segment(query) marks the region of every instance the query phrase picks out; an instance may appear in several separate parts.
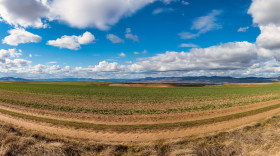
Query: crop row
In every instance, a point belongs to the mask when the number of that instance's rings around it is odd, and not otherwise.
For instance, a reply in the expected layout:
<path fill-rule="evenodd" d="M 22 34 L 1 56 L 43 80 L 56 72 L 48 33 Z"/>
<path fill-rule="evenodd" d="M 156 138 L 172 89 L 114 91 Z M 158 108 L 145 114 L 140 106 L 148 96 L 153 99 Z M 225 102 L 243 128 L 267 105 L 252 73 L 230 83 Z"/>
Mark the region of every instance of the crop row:
<path fill-rule="evenodd" d="M 236 119 L 261 113 L 279 108 L 280 108 L 280 104 L 276 104 L 276 105 L 269 106 L 249 111 L 223 116 L 198 120 L 181 122 L 173 123 L 148 124 L 130 125 L 114 125 L 96 124 L 84 122 L 69 121 L 63 120 L 59 120 L 35 116 L 24 114 L 19 113 L 6 110 L 0 109 L 0 113 L 8 115 L 26 119 L 40 122 L 44 122 L 56 125 L 72 126 L 76 128 L 89 128 L 97 130 L 112 130 L 121 132 L 126 131 L 137 130 L 142 129 L 162 129 L 166 128 L 183 127 L 189 127 L 201 125 L 214 123 Z"/>
<path fill-rule="evenodd" d="M 98 86 L 71 85 L 54 84 L 28 83 L 0 83 L 0 89 L 13 91 L 34 93 L 43 94 L 66 95 L 80 96 L 87 97 L 95 97 L 101 100 L 104 99 L 121 99 L 126 100 L 130 99 L 133 100 L 142 100 L 157 101 L 161 99 L 164 100 L 170 99 L 168 100 L 189 99 L 198 99 L 205 100 L 203 99 L 221 98 L 244 97 L 277 93 L 279 93 L 280 85 L 272 86 L 268 86 L 232 87 L 225 87 L 227 86 L 219 87 L 181 87 L 159 88 L 132 87 L 120 87 Z"/>
<path fill-rule="evenodd" d="M 9 99 L 4 99 L 0 98 L 0 101 L 6 103 L 18 105 L 28 107 L 45 110 L 44 109 L 50 110 L 67 112 L 84 113 L 105 114 L 123 115 L 144 114 L 160 114 L 179 113 L 197 111 L 202 111 L 218 109 L 224 108 L 228 108 L 236 106 L 241 106 L 262 102 L 278 99 L 280 99 L 280 97 L 270 97 L 272 98 L 254 99 L 249 101 L 233 103 L 218 104 L 216 105 L 212 104 L 208 104 L 199 106 L 195 106 L 176 108 L 169 108 L 164 110 L 148 109 L 135 110 L 129 109 L 128 110 L 122 109 L 97 109 L 81 107 L 60 106 L 56 105 L 46 104 L 42 104 L 34 102 L 28 102 L 20 101 Z"/>

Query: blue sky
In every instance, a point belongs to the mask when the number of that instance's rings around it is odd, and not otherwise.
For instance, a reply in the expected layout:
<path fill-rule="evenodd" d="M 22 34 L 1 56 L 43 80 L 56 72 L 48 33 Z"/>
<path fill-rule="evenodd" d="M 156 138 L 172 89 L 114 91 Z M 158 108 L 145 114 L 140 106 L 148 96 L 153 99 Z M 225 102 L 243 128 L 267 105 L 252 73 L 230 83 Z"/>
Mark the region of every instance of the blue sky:
<path fill-rule="evenodd" d="M 156 77 L 161 76 L 232 76 L 236 77 L 257 76 L 278 76 L 279 66 L 278 59 L 280 50 L 280 42 L 277 38 L 280 30 L 280 20 L 277 14 L 277 9 L 280 5 L 277 0 L 183 0 L 117 0 L 113 2 L 108 0 L 28 0 L 24 1 L 18 0 L 0 0 L 0 15 L 1 19 L 0 28 L 0 36 L 1 40 L 0 47 L 0 77 L 9 76 L 32 78 L 52 78 L 75 77 L 98 78 L 134 78 L 150 76 Z"/>

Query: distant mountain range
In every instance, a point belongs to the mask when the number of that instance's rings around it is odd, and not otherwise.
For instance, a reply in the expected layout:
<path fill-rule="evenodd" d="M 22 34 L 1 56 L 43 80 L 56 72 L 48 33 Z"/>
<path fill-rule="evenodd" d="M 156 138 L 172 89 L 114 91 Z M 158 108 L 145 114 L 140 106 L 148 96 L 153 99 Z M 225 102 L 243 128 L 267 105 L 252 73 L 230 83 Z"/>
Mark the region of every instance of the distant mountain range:
<path fill-rule="evenodd" d="M 0 77 L 0 81 L 16 81 L 23 82 L 32 81 L 30 80 L 21 78 L 7 77 L 2 77 L 1 79 Z"/>
<path fill-rule="evenodd" d="M 137 83 L 135 82 L 144 83 L 254 83 L 275 82 L 280 82 L 280 77 L 265 78 L 259 77 L 248 77 L 244 78 L 224 77 L 214 76 L 210 77 L 204 76 L 199 76 L 197 77 L 159 77 L 155 78 L 151 77 L 136 79 L 101 79 L 81 78 L 72 78 L 52 79 L 28 79 L 20 78 L 8 77 L 4 77 L 0 78 L 0 81 L 17 81 L 22 82 L 35 81 L 44 82 L 42 81 L 53 82 L 115 82 L 130 83 L 128 82 Z"/>

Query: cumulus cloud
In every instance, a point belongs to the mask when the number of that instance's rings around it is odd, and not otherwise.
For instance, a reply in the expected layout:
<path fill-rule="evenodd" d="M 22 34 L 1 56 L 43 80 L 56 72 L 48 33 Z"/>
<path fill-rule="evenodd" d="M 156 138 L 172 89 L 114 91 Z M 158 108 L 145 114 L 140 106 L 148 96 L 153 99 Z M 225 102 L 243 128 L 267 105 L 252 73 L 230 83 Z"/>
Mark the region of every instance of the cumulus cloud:
<path fill-rule="evenodd" d="M 276 0 L 254 0 L 251 5 L 249 10 L 248 13 L 252 14 L 253 20 L 255 24 L 258 24 L 261 30 L 261 34 L 258 37 L 256 43 L 260 49 L 263 55 L 267 56 L 274 57 L 279 61 L 280 61 L 280 45 L 279 47 L 280 41 L 280 19 L 278 15 L 278 9 L 280 6 L 280 1 Z"/>
<path fill-rule="evenodd" d="M 16 51 L 15 49 L 11 49 L 7 50 L 1 49 L 0 52 L 0 62 L 5 63 L 6 61 L 5 60 L 9 58 L 21 56 L 19 55 L 23 55 L 21 53 Z"/>
<path fill-rule="evenodd" d="M 274 49 L 280 49 L 280 27 L 278 26 L 273 25 L 269 25 L 267 26 L 260 26 L 261 32 L 257 39 L 257 43 L 259 46 L 264 48 L 273 50 Z"/>
<path fill-rule="evenodd" d="M 189 51 L 191 52 L 167 52 L 163 54 L 158 54 L 157 56 L 151 57 L 142 61 L 135 63 L 140 68 L 137 68 L 142 70 L 161 71 L 178 71 L 201 70 L 218 70 L 238 69 L 248 67 L 258 60 L 258 53 L 257 49 L 254 44 L 246 42 L 235 42 L 233 43 L 222 44 L 218 46 L 214 46 L 207 48 L 194 48 Z"/>
<path fill-rule="evenodd" d="M 66 23 L 72 27 L 81 28 L 90 28 L 88 27 L 97 28 L 102 30 L 106 30 L 117 23 L 120 19 L 131 16 L 141 9 L 148 5 L 158 1 L 168 4 L 176 0 L 113 0 L 115 1 L 107 0 L 42 0 L 0 0 L 0 17 L 6 22 L 11 25 L 26 27 L 38 27 L 36 28 L 46 27 L 47 23 L 43 21 L 48 21 L 57 20 Z"/>
<path fill-rule="evenodd" d="M 93 35 L 89 32 L 85 32 L 83 35 L 79 36 L 74 36 L 76 35 L 71 36 L 67 36 L 65 35 L 60 38 L 59 38 L 55 40 L 51 40 L 46 43 L 49 45 L 50 45 L 61 48 L 65 48 L 73 50 L 77 50 L 81 48 L 81 45 L 84 45 L 92 43 L 95 39 L 95 36 Z"/>
<path fill-rule="evenodd" d="M 190 39 L 195 38 L 201 35 L 202 34 L 206 33 L 213 30 L 217 30 L 222 28 L 222 25 L 218 24 L 217 21 L 218 21 L 217 16 L 220 15 L 221 15 L 222 11 L 220 10 L 212 10 L 210 13 L 205 16 L 203 16 L 199 17 L 194 20 L 192 25 L 191 30 L 193 30 L 197 31 L 196 33 L 184 32 L 179 33 L 179 35 L 181 38 L 182 39 Z"/>
<path fill-rule="evenodd" d="M 139 42 L 139 39 L 137 35 L 132 34 L 131 29 L 132 28 L 127 28 L 126 31 L 125 37 L 128 39 L 133 40 L 135 42 Z"/>
<path fill-rule="evenodd" d="M 64 67 L 60 67 L 59 65 L 41 65 L 31 66 L 28 68 L 21 68 L 15 69 L 17 73 L 28 74 L 32 73 L 31 77 L 37 75 L 48 77 L 63 77 L 67 76 L 74 77 L 91 77 L 94 75 L 95 78 L 128 78 L 128 76 L 132 76 L 136 77 L 143 76 L 160 76 L 189 75 L 230 75 L 242 75 L 244 76 L 253 75 L 253 71 L 261 71 L 263 70 L 269 72 L 268 67 L 274 66 L 271 63 L 263 63 L 274 59 L 264 57 L 259 52 L 256 45 L 248 42 L 233 42 L 205 48 L 194 48 L 187 52 L 172 52 L 168 51 L 162 54 L 151 57 L 140 59 L 134 63 L 129 62 L 129 64 L 123 65 L 116 62 L 112 62 L 102 61 L 98 64 L 93 66 L 72 68 L 68 66 Z M 272 69 L 276 71 L 280 69 L 276 67 Z"/>
<path fill-rule="evenodd" d="M 41 18 L 47 17 L 49 12 L 49 10 L 47 6 L 40 0 L 0 0 L 0 15 L 4 21 L 6 21 L 8 24 L 17 26 L 28 27 L 30 26 L 39 28 L 45 26 L 45 24 L 43 23 Z"/>
<path fill-rule="evenodd" d="M 21 52 L 21 50 L 17 51 L 15 50 L 17 49 L 10 49 L 6 50 L 2 49 L 0 51 L 0 72 L 3 71 L 8 71 L 6 70 L 11 68 L 18 67 L 23 67 L 29 65 L 31 63 L 30 61 L 18 58 L 18 57 L 22 55 Z"/>
<path fill-rule="evenodd" d="M 247 42 L 234 42 L 211 47 L 207 48 L 195 48 L 188 52 L 167 52 L 163 54 L 159 54 L 155 56 L 146 58 L 132 64 L 128 65 L 122 65 L 115 62 L 111 63 L 104 61 L 101 62 L 97 65 L 86 68 L 75 68 L 80 71 L 94 72 L 117 72 L 121 74 L 130 73 L 136 73 L 159 72 L 182 71 L 190 72 L 188 71 L 207 70 L 232 70 L 243 69 L 251 66 L 258 61 L 259 57 L 255 45 Z M 56 66 L 52 66 L 56 70 L 60 69 Z M 126 56 L 122 52 L 121 55 Z"/>
<path fill-rule="evenodd" d="M 247 42 L 232 42 L 229 43 L 218 45 L 207 48 L 194 48 L 187 52 L 180 52 L 170 51 L 150 57 L 139 59 L 135 62 L 128 62 L 124 65 L 114 62 L 101 61 L 96 65 L 85 67 L 78 67 L 72 68 L 68 66 L 62 67 L 58 65 L 39 65 L 24 67 L 8 67 L 12 69 L 6 72 L 15 73 L 28 77 L 40 77 L 44 78 L 49 77 L 69 77 L 114 78 L 130 78 L 150 76 L 175 76 L 173 75 L 182 76 L 199 76 L 203 75 L 210 76 L 216 75 L 223 76 L 274 76 L 280 71 L 280 64 L 276 57 L 263 55 L 259 48 L 255 44 Z M 11 57 L 17 57 L 21 55 L 20 53 L 13 50 L 9 52 L 5 51 L 0 53 L 0 58 L 4 58 L 6 60 Z M 8 61 L 4 62 L 13 66 L 20 66 L 15 64 L 20 60 L 15 60 L 13 64 Z M 20 63 L 25 66 L 28 62 Z M 123 53 L 119 54 L 125 56 L 126 55 Z M 5 70 L 0 70 L 1 73 Z"/>
<path fill-rule="evenodd" d="M 147 5 L 152 3 L 157 0 L 129 0 L 131 1 L 123 0 L 113 0 L 115 1 L 107 0 L 96 0 L 92 1 L 88 0 L 54 0 L 51 4 L 51 9 L 54 19 L 64 21 L 73 27 L 82 28 L 93 27 L 105 30 L 109 29 L 113 25 L 117 23 L 121 18 L 131 16 L 139 10 Z"/>
<path fill-rule="evenodd" d="M 18 28 L 10 30 L 8 32 L 10 35 L 6 37 L 2 40 L 2 44 L 3 43 L 14 46 L 18 46 L 18 44 L 27 43 L 36 43 L 41 42 L 42 38 L 39 36 L 26 31 L 27 30 L 25 30 L 21 28 Z"/>
<path fill-rule="evenodd" d="M 260 25 L 268 25 L 273 24 L 280 25 L 279 11 L 280 5 L 280 1 L 278 0 L 253 0 L 253 1 L 248 11 L 249 14 L 252 14 L 253 19 L 254 23 L 256 23 Z"/>
<path fill-rule="evenodd" d="M 108 39 L 113 43 L 124 43 L 124 40 L 123 40 L 117 36 L 113 34 L 109 34 L 105 37 Z"/>

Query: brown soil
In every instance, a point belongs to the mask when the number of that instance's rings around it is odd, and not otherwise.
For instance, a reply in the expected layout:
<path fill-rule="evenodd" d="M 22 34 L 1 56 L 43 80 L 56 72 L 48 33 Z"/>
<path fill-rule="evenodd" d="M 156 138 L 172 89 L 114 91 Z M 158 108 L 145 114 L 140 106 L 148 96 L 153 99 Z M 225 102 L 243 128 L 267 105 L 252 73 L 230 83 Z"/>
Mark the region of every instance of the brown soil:
<path fill-rule="evenodd" d="M 0 90 L 0 98 L 6 99 L 10 99 L 18 101 L 53 105 L 62 106 L 79 107 L 95 109 L 116 109 L 114 108 L 129 110 L 129 109 L 136 110 L 144 110 L 148 109 L 163 110 L 175 108 L 188 107 L 196 106 L 198 107 L 202 105 L 214 105 L 216 106 L 220 104 L 233 103 L 234 107 L 236 103 L 241 103 L 248 102 L 256 100 L 268 99 L 279 96 L 276 94 L 268 94 L 259 96 L 241 97 L 226 98 L 226 99 L 221 98 L 217 98 L 195 99 L 191 99 L 187 98 L 183 99 L 177 99 L 173 101 L 159 99 L 155 100 L 146 100 L 124 99 L 100 99 L 97 97 L 92 96 L 92 97 L 77 96 L 69 95 L 40 94 L 34 93 L 21 92 L 11 91 L 6 91 Z"/>
<path fill-rule="evenodd" d="M 92 123 L 97 124 L 110 124 L 112 125 L 117 124 L 117 125 L 128 124 L 130 125 L 143 124 L 170 123 L 199 120 L 203 119 L 212 118 L 220 116 L 224 116 L 243 112 L 261 108 L 273 105 L 280 103 L 280 99 L 274 100 L 266 102 L 262 102 L 254 104 L 244 106 L 221 109 L 204 111 L 191 112 L 181 113 L 162 114 L 144 115 L 106 115 L 86 113 L 78 113 L 64 112 L 47 110 L 43 110 L 26 107 L 19 106 L 0 102 L 0 108 L 11 111 L 31 115 L 60 120 L 79 121 Z"/>
<path fill-rule="evenodd" d="M 166 139 L 172 139 L 179 138 L 196 135 L 207 134 L 228 129 L 236 127 L 266 118 L 271 116 L 280 112 L 280 108 L 262 113 L 255 115 L 223 122 L 219 122 L 217 123 L 198 126 L 187 128 L 164 129 L 162 130 L 146 130 L 141 132 L 135 131 L 137 132 L 122 132 L 118 133 L 116 132 L 98 131 L 100 132 L 87 130 L 78 129 L 74 129 L 67 127 L 54 126 L 49 124 L 43 123 L 39 123 L 11 117 L 6 115 L 0 114 L 0 120 L 5 122 L 19 126 L 27 129 L 39 131 L 46 133 L 48 133 L 65 136 L 76 138 L 80 138 L 94 140 L 102 142 L 145 142 Z"/>
<path fill-rule="evenodd" d="M 215 85 L 218 86 L 256 86 L 271 85 L 280 84 L 279 82 L 272 82 L 270 83 L 231 83 L 220 85 Z"/>
<path fill-rule="evenodd" d="M 109 86 L 114 86 L 129 87 L 157 87 L 162 88 L 165 87 L 163 88 L 168 87 L 175 87 L 173 85 L 167 84 L 139 84 L 135 83 L 127 84 L 123 83 L 125 84 L 109 84 Z"/>

